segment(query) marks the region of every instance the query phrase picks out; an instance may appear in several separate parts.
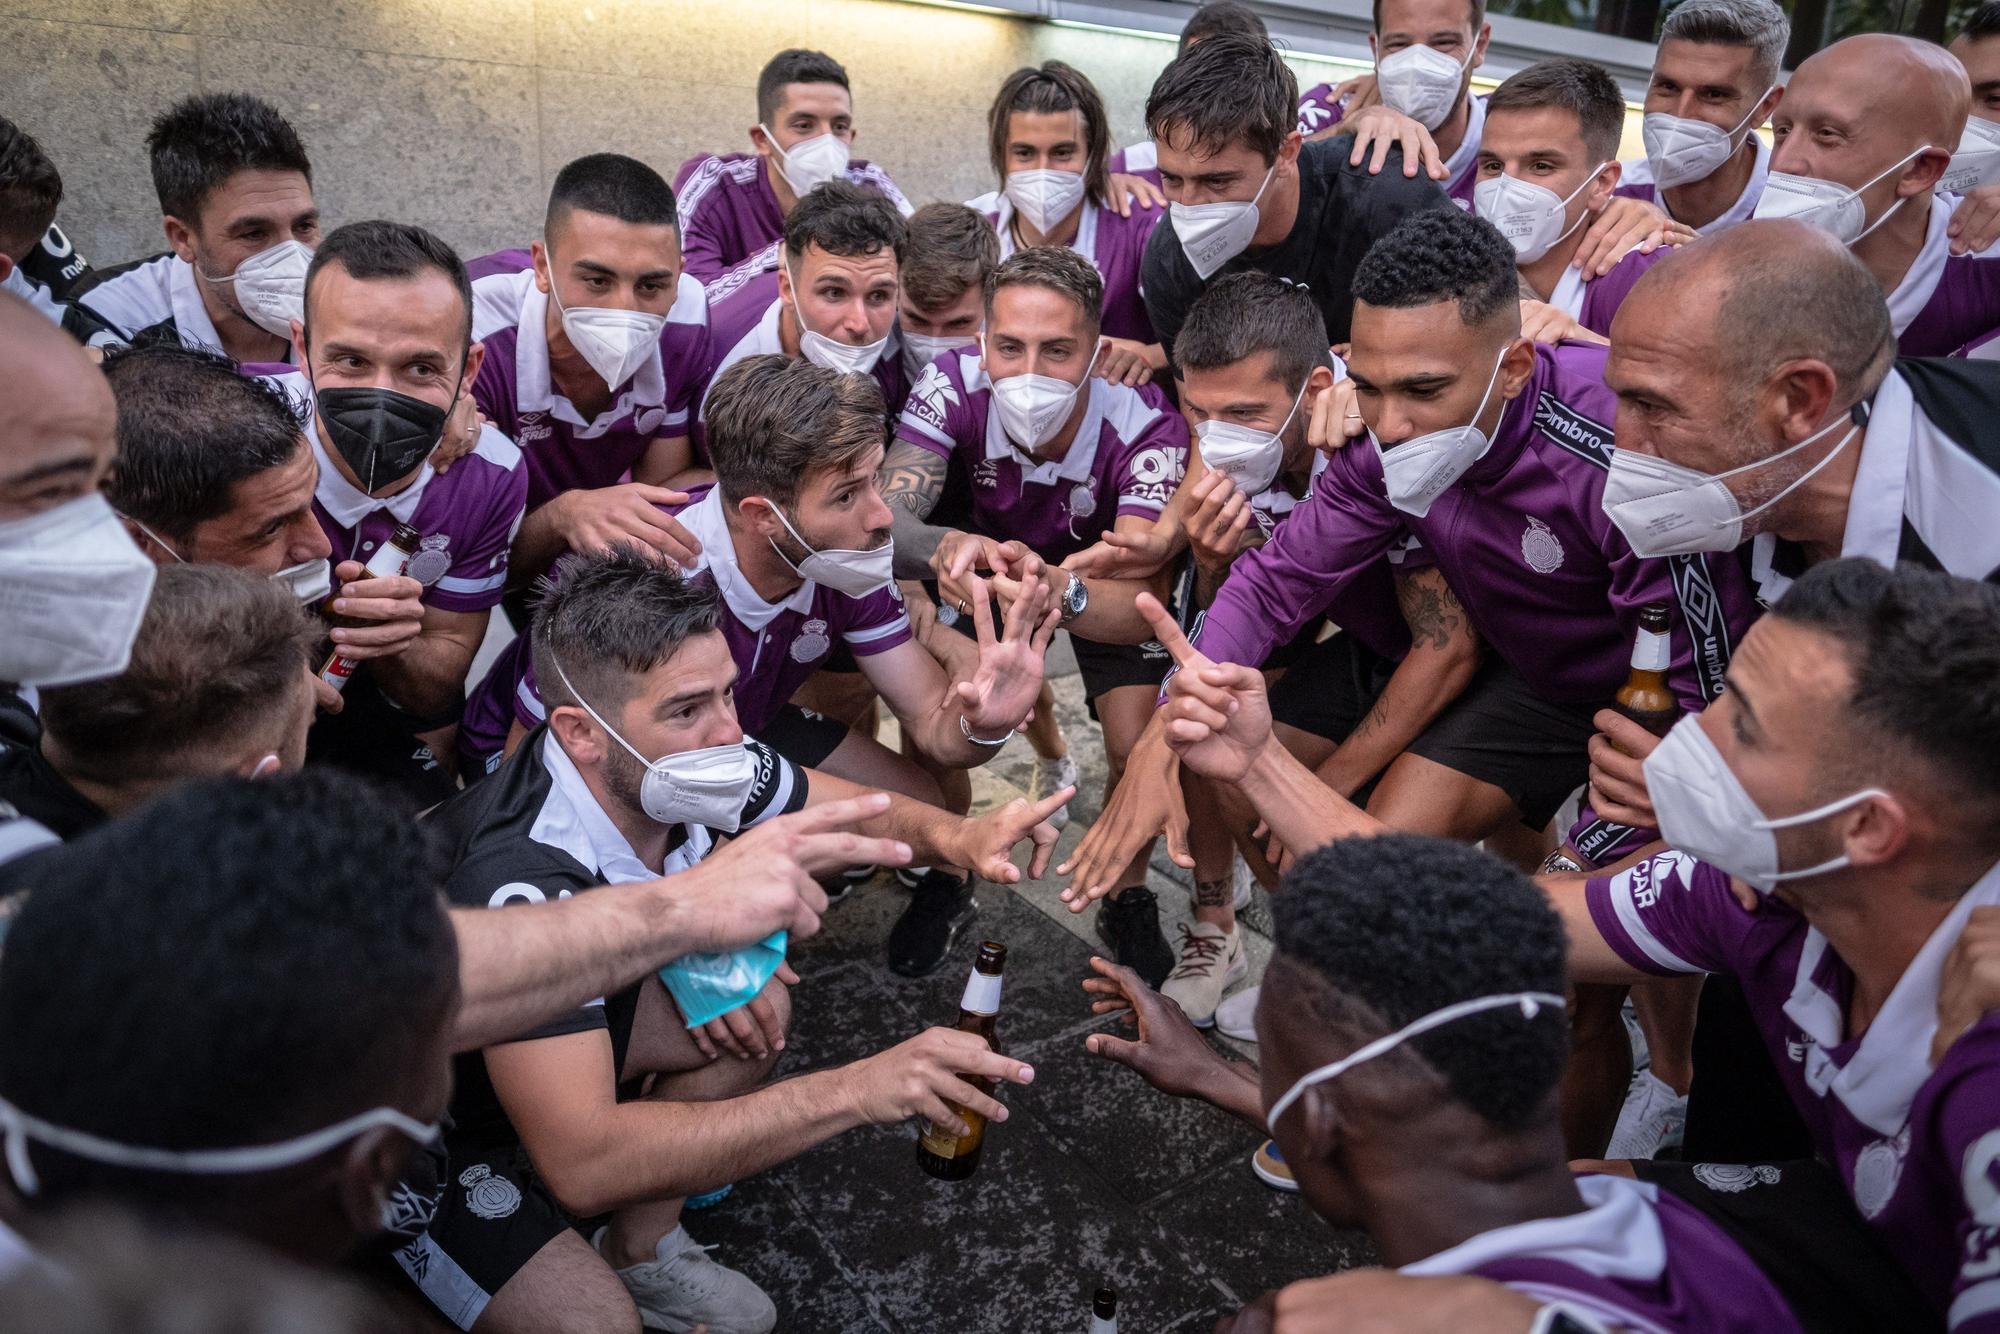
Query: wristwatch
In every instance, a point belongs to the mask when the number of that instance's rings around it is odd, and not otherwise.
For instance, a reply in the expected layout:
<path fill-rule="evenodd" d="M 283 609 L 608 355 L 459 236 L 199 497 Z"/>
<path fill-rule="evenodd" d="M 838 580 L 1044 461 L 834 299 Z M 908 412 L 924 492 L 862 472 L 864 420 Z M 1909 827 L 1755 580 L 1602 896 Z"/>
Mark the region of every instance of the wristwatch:
<path fill-rule="evenodd" d="M 1061 609 L 1060 625 L 1067 626 L 1086 610 L 1089 599 L 1088 589 L 1083 578 L 1071 572 L 1066 586 L 1061 596 Z"/>

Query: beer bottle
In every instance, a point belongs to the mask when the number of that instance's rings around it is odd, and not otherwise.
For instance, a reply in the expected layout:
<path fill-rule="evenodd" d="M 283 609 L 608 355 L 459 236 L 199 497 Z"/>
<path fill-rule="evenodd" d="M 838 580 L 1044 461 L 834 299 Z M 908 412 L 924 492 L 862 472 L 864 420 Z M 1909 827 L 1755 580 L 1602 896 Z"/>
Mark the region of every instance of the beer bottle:
<path fill-rule="evenodd" d="M 1092 1315 L 1087 1334 L 1117 1334 L 1117 1293 L 1112 1287 L 1104 1286 L 1097 1289 L 1092 1306 Z"/>
<path fill-rule="evenodd" d="M 1640 624 L 1633 650 L 1628 680 L 1615 697 L 1616 710 L 1656 736 L 1664 736 L 1681 718 L 1681 710 L 1667 682 L 1667 671 L 1670 661 L 1670 640 L 1667 605 L 1661 603 L 1649 603 L 1640 610 Z"/>
<path fill-rule="evenodd" d="M 409 563 L 421 546 L 422 534 L 408 524 L 397 524 L 391 536 L 373 555 L 365 566 L 363 578 L 382 578 L 404 574 Z M 339 691 L 343 691 L 358 664 L 355 660 L 345 657 L 334 647 L 319 672 L 320 679 Z M 361 624 L 337 618 L 336 624 Z"/>
<path fill-rule="evenodd" d="M 941 1180 L 956 1181 L 969 1178 L 976 1170 L 983 1145 L 986 1124 L 984 1116 L 954 1104 L 952 1110 L 970 1129 L 963 1137 L 930 1122 L 923 1127 L 917 1145 L 918 1162 L 926 1173 Z M 981 944 L 963 995 L 955 1029 L 976 1034 L 998 1051 L 996 1021 L 1001 995 L 1006 946 L 991 941 Z M 968 1076 L 968 1081 L 990 1095 L 996 1085 L 991 1080 Z"/>

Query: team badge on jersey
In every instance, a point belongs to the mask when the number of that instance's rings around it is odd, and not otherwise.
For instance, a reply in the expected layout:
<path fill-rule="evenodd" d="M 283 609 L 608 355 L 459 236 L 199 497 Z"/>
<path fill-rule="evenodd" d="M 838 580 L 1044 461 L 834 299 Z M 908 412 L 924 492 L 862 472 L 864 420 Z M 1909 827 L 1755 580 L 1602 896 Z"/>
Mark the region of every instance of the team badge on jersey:
<path fill-rule="evenodd" d="M 406 568 L 407 575 L 428 589 L 446 574 L 452 564 L 449 549 L 449 534 L 435 533 L 423 538 L 419 550 L 413 555 Z"/>
<path fill-rule="evenodd" d="M 1070 492 L 1068 506 L 1073 516 L 1077 518 L 1090 518 L 1094 513 L 1098 505 L 1094 493 L 1088 484 L 1078 483 Z"/>
<path fill-rule="evenodd" d="M 477 1217 L 488 1220 L 499 1220 L 510 1216 L 519 1209 L 523 1195 L 511 1180 L 493 1175 L 489 1165 L 479 1164 L 466 1169 L 457 1179 L 466 1191 L 466 1207 Z"/>
<path fill-rule="evenodd" d="M 1896 1136 L 1879 1140 L 1863 1148 L 1856 1158 L 1853 1168 L 1852 1192 L 1856 1204 L 1866 1218 L 1876 1218 L 1895 1194 L 1910 1145 L 1910 1128 L 1907 1124 Z"/>
<path fill-rule="evenodd" d="M 1703 1163 L 1694 1165 L 1691 1170 L 1696 1180 L 1711 1190 L 1723 1193 L 1740 1193 L 1755 1186 L 1777 1183 L 1781 1178 L 1780 1168 L 1767 1164 L 1748 1165 Z"/>
<path fill-rule="evenodd" d="M 924 409 L 935 425 L 942 427 L 946 408 L 959 404 L 960 398 L 945 374 L 936 363 L 928 364 L 911 391 L 911 398 Z"/>
<path fill-rule="evenodd" d="M 666 418 L 666 410 L 662 405 L 640 411 L 635 418 L 635 428 L 639 433 L 649 434 L 661 428 Z"/>
<path fill-rule="evenodd" d="M 1565 554 L 1560 542 L 1542 520 L 1530 517 L 1521 542 L 1521 548 L 1524 559 L 1531 569 L 1543 574 L 1553 573 L 1562 566 Z"/>
<path fill-rule="evenodd" d="M 791 644 L 790 653 L 795 661 L 803 664 L 816 661 L 826 655 L 831 645 L 827 632 L 828 626 L 824 619 L 815 618 L 805 621 L 800 632 Z"/>

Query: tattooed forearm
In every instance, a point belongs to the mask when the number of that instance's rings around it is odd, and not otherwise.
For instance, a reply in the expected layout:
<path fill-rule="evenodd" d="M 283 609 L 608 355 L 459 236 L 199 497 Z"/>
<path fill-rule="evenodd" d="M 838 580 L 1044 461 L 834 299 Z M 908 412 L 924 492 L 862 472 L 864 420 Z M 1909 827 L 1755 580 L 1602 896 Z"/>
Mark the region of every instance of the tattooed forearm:
<path fill-rule="evenodd" d="M 939 541 L 950 529 L 936 527 L 927 522 L 941 494 L 947 474 L 948 460 L 924 448 L 900 441 L 893 444 L 885 460 L 882 475 L 882 497 L 892 512 L 895 549 L 894 571 L 901 578 L 922 578 L 929 574 L 929 561 Z"/>
<path fill-rule="evenodd" d="M 1401 612 L 1409 627 L 1414 645 L 1430 644 L 1433 649 L 1444 650 L 1456 639 L 1469 633 L 1470 627 L 1462 607 L 1440 571 L 1426 568 L 1397 581 L 1397 594 Z"/>
<path fill-rule="evenodd" d="M 1208 880 L 1196 879 L 1194 886 L 1193 902 L 1195 907 L 1216 908 L 1228 906 L 1232 901 L 1232 880 L 1226 876 L 1218 879 Z"/>

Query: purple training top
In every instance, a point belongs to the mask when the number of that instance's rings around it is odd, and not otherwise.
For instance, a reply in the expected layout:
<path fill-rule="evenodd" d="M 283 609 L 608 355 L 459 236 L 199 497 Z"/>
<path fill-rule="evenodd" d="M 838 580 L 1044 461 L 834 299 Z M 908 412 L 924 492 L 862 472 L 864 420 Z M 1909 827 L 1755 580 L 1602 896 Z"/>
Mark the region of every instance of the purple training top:
<path fill-rule="evenodd" d="M 1072 444 L 1060 460 L 1039 462 L 1019 450 L 1001 428 L 989 381 L 977 352 L 950 352 L 927 365 L 909 395 L 895 430 L 896 438 L 948 459 L 952 473 L 972 494 L 966 528 L 1000 540 L 1019 539 L 1048 562 L 1057 562 L 1095 542 L 1123 516 L 1157 519 L 1185 470 L 1188 442 L 1187 425 L 1151 384 L 1139 390 L 1090 377 L 1079 392 L 1089 395 Z"/>
<path fill-rule="evenodd" d="M 670 510 L 703 546 L 693 577 L 713 583 L 722 595 L 723 611 L 719 625 L 740 675 L 733 690 L 739 723 L 753 737 L 764 728 L 804 682 L 822 666 L 836 640 L 845 644 L 856 659 L 864 660 L 911 641 L 912 633 L 895 583 L 857 599 L 808 580 L 781 603 L 765 603 L 738 569 L 719 487 L 701 487 L 687 506 Z M 480 769 L 490 770 L 499 757 L 512 721 L 531 729 L 546 719 L 533 676 L 528 634 L 510 644 L 469 698 L 461 725 L 460 752 Z"/>
<path fill-rule="evenodd" d="M 1943 356 L 1959 354 L 1969 345 L 1981 343 L 2000 326 L 2000 242 L 1983 251 L 1957 256 L 1950 255 L 1948 227 L 1958 196 L 1932 197 L 1925 242 L 1895 290 L 1887 298 L 1901 356 Z"/>
<path fill-rule="evenodd" d="M 1549 304 L 1563 310 L 1585 328 L 1601 336 L 1608 337 L 1612 320 L 1619 306 L 1642 275 L 1654 264 L 1673 252 L 1671 247 L 1662 246 L 1647 254 L 1634 249 L 1627 252 L 1608 274 L 1594 278 L 1588 277 L 1574 264 L 1566 271 L 1549 300 Z"/>
<path fill-rule="evenodd" d="M 1619 1329 L 1648 1334 L 1787 1334 L 1800 1328 L 1788 1305 L 1739 1246 L 1698 1210 L 1651 1184 L 1606 1175 L 1583 1175 L 1575 1182 L 1587 1208 L 1580 1213 L 1528 1221 L 1490 1230 L 1400 1270 L 1413 1275 L 1475 1275 L 1497 1282 L 1544 1303 L 1565 1302 Z"/>
<path fill-rule="evenodd" d="M 1670 679 L 1685 708 L 1698 709 L 1719 689 L 1733 643 L 1754 616 L 1755 601 L 1734 554 L 1644 560 L 1635 555 L 1600 506 L 1612 445 L 1613 396 L 1601 381 L 1605 348 L 1574 343 L 1538 348 L 1532 377 L 1505 409 L 1488 452 L 1421 517 L 1400 512 L 1387 499 L 1380 453 L 1364 441 L 1341 450 L 1315 481 L 1311 500 L 1299 505 L 1264 547 L 1240 555 L 1202 623 L 1197 645 L 1212 658 L 1255 666 L 1383 557 L 1408 532 L 1421 540 L 1485 641 L 1544 699 L 1588 705 L 1609 702 L 1626 679 L 1641 607 L 1659 601 L 1673 609 Z"/>
<path fill-rule="evenodd" d="M 681 242 L 687 272 L 705 282 L 780 239 L 785 219 L 764 166 L 764 159 L 753 153 L 697 154 L 682 165 L 673 183 L 681 226 Z M 845 174 L 848 181 L 879 190 L 907 217 L 913 209 L 885 171 L 865 160 L 851 160 Z"/>
<path fill-rule="evenodd" d="M 1081 205 L 1082 215 L 1077 235 L 1069 246 L 1091 261 L 1105 280 L 1101 332 L 1110 337 L 1133 340 L 1149 345 L 1156 342 L 1140 291 L 1140 268 L 1148 238 L 1165 217 L 1166 209 L 1134 207 L 1128 219 L 1086 198 Z M 1012 202 L 1002 192 L 992 192 L 968 201 L 968 206 L 982 213 L 995 228 L 1003 261 L 1016 250 L 1012 224 L 1015 211 Z"/>
<path fill-rule="evenodd" d="M 1615 875 L 1588 881 L 1587 902 L 1596 928 L 1626 964 L 1656 975 L 1715 972 L 1737 977 L 1781 1078 L 1805 1119 L 1820 1156 L 1831 1164 L 1889 1251 L 1955 1331 L 2000 1330 L 2000 1015 L 1988 1014 L 1952 1045 L 1935 1071 L 1928 1065 L 1944 961 L 1974 908 L 2000 903 L 2000 866 L 1991 870 L 1962 897 L 1921 948 L 1868 1028 L 1857 1037 L 1848 1032 L 1846 1016 L 1854 974 L 1801 913 L 1771 897 L 1747 914 L 1733 898 L 1724 871 L 1669 850 Z"/>
<path fill-rule="evenodd" d="M 731 366 L 752 355 L 784 354 L 779 327 L 783 303 L 779 290 L 779 277 L 775 270 L 758 272 L 741 266 L 708 289 L 712 357 L 706 384 L 711 385 Z M 892 324 L 889 340 L 871 373 L 882 390 L 886 411 L 893 414 L 907 392 L 898 337 Z M 704 409 L 707 389 L 703 389 L 703 407 L 697 414 L 697 429 Z"/>
<path fill-rule="evenodd" d="M 703 386 L 710 357 L 706 300 L 701 283 L 684 273 L 659 341 L 659 357 L 643 365 L 595 418 L 587 422 L 551 379 L 546 320 L 551 298 L 536 288 L 530 252 L 510 249 L 473 261 L 474 337 L 485 344 L 486 354 L 472 391 L 481 411 L 520 446 L 528 465 L 530 510 L 567 491 L 597 489 L 622 482 L 656 439 L 688 436 L 691 411 Z"/>
<path fill-rule="evenodd" d="M 313 450 L 319 470 L 312 509 L 332 548 L 331 562 L 354 560 L 365 564 L 399 524 L 407 523 L 423 534 L 423 543 L 409 565 L 409 574 L 425 586 L 423 604 L 451 612 L 483 612 L 500 602 L 506 584 L 510 547 L 523 515 L 529 479 L 519 449 L 492 425 L 485 426 L 472 452 L 440 476 L 425 462 L 412 484 L 396 495 L 374 499 L 347 481 L 329 457 L 316 427 L 312 386 L 304 373 L 288 366 L 269 364 L 243 367 L 289 397 Z"/>

